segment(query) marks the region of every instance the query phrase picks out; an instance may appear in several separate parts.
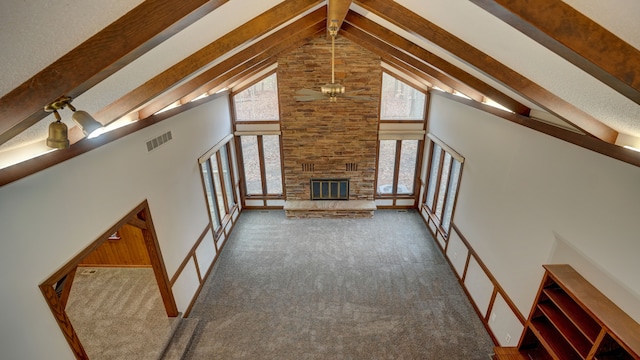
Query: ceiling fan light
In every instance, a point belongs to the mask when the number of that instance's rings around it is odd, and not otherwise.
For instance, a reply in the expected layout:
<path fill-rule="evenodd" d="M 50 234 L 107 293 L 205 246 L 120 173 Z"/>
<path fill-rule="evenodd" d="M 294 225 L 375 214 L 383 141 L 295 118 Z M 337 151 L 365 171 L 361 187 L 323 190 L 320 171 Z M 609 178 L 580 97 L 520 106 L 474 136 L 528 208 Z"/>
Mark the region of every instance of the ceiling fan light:
<path fill-rule="evenodd" d="M 68 129 L 66 125 L 60 121 L 57 121 L 50 124 L 48 132 L 49 132 L 48 138 L 46 140 L 46 145 L 51 148 L 58 149 L 64 149 L 69 147 L 70 143 L 68 137 Z"/>
<path fill-rule="evenodd" d="M 345 92 L 345 88 L 343 85 L 335 83 L 329 83 L 322 86 L 321 87 L 321 92 L 330 96 L 333 96 L 338 94 L 342 94 Z"/>
<path fill-rule="evenodd" d="M 96 120 L 88 113 L 84 111 L 75 111 L 72 116 L 72 118 L 81 128 L 84 134 L 89 138 L 93 138 L 98 136 L 104 132 L 104 126 Z"/>

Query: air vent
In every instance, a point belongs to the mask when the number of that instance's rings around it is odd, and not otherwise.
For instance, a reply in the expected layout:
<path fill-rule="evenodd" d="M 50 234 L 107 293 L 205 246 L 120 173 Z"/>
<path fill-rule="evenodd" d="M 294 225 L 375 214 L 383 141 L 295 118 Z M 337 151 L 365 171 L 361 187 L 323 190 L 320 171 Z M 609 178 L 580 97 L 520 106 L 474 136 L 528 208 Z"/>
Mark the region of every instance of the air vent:
<path fill-rule="evenodd" d="M 172 140 L 172 136 L 171 131 L 168 131 L 168 132 L 146 142 L 147 149 L 148 151 L 149 152 L 155 149 L 169 141 Z"/>
<path fill-rule="evenodd" d="M 347 172 L 352 172 L 357 171 L 358 165 L 357 167 L 357 163 L 346 163 L 345 167 Z"/>
<path fill-rule="evenodd" d="M 314 170 L 314 164 L 312 163 L 303 163 L 302 166 L 302 172 L 313 172 Z"/>

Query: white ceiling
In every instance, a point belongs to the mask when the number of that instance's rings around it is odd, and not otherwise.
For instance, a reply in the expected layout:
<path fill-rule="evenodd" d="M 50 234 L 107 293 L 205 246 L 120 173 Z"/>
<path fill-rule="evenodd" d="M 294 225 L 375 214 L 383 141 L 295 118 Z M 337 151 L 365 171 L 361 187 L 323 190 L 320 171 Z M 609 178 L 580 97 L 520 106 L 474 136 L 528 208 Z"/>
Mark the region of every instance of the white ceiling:
<path fill-rule="evenodd" d="M 620 132 L 640 138 L 640 106 L 467 0 L 398 0 L 399 3 L 480 50 Z M 0 4 L 0 62 L 4 70 L 0 74 L 0 96 L 6 94 L 94 34 L 139 4 L 140 0 L 110 1 L 107 6 L 102 0 L 62 0 L 54 2 L 35 0 L 4 0 Z M 74 100 L 74 106 L 90 112 L 96 112 L 201 48 L 247 21 L 281 2 L 277 0 L 232 0 L 161 44 Z M 640 13 L 640 2 L 636 0 L 570 0 L 566 2 L 593 19 L 635 47 L 640 49 L 640 26 L 637 18 Z M 534 109 L 541 109 L 508 88 L 507 84 L 501 84 L 425 39 L 406 32 L 353 4 L 351 8 L 456 65 L 517 100 Z M 31 141 L 41 147 L 51 118 L 47 118 L 0 147 L 0 158 L 11 150 Z"/>

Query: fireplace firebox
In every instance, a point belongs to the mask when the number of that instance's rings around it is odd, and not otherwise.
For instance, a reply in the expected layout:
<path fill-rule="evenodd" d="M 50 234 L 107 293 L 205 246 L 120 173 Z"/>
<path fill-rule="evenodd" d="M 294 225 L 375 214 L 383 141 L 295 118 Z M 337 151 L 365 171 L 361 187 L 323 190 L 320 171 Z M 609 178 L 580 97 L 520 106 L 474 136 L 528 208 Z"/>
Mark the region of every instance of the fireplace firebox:
<path fill-rule="evenodd" d="M 311 200 L 349 200 L 349 178 L 343 178 L 341 179 L 310 179 Z"/>

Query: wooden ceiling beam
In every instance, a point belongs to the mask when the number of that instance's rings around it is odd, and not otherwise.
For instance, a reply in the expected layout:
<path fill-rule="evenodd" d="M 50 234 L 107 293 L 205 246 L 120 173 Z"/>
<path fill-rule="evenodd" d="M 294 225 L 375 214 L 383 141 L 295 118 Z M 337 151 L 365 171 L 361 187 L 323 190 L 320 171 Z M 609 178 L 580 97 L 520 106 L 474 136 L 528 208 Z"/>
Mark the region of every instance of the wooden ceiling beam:
<path fill-rule="evenodd" d="M 361 15 L 351 11 L 346 18 L 347 22 L 393 46 L 401 49 L 411 54 L 452 78 L 459 80 L 463 86 L 455 89 L 474 99 L 482 102 L 483 97 L 487 97 L 497 102 L 506 108 L 521 115 L 528 116 L 531 109 L 465 71 L 414 43 L 394 33 Z"/>
<path fill-rule="evenodd" d="M 433 84 L 427 80 L 419 76 L 414 72 L 402 66 L 398 66 L 397 64 L 382 59 L 383 63 L 383 72 L 387 72 L 391 74 L 400 80 L 408 83 L 420 90 L 425 91 L 433 87 Z"/>
<path fill-rule="evenodd" d="M 424 38 L 454 55 L 512 89 L 533 102 L 577 128 L 608 143 L 615 143 L 618 133 L 595 118 L 545 89 L 477 49 L 392 0 L 354 0 L 358 5 L 408 32 Z"/>
<path fill-rule="evenodd" d="M 64 95 L 75 98 L 173 35 L 222 5 L 229 0 L 186 0 L 178 2 L 170 0 L 147 0 L 72 50 L 7 94 L 0 98 L 0 145 L 49 115 L 44 110 L 44 106 Z"/>
<path fill-rule="evenodd" d="M 459 89 L 468 89 L 465 85 L 456 80 L 449 77 L 432 67 L 418 59 L 411 56 L 378 39 L 346 22 L 343 25 L 343 36 L 353 41 L 377 54 L 385 61 L 391 63 L 402 63 L 413 68 L 415 72 L 419 72 L 428 75 L 429 82 L 443 89 L 457 89 L 461 92 L 463 91 Z"/>
<path fill-rule="evenodd" d="M 449 93 L 453 93 L 454 89 L 448 85 L 433 77 L 409 65 L 394 57 L 380 49 L 372 45 L 368 45 L 363 42 L 360 45 L 367 48 L 371 51 L 378 53 L 378 54 L 384 62 L 397 69 L 402 71 L 406 74 L 412 74 L 423 81 L 428 83 L 432 86 L 436 86 L 444 91 Z M 354 40 L 357 44 L 359 40 L 355 39 Z"/>
<path fill-rule="evenodd" d="M 261 36 L 281 25 L 288 20 L 310 9 L 322 1 L 316 0 L 286 0 L 235 29 L 166 70 L 96 113 L 93 115 L 96 119 L 104 124 L 108 124 L 143 106 L 168 89 L 173 87 L 185 78 L 207 66 L 217 58 L 232 50 Z"/>
<path fill-rule="evenodd" d="M 159 96 L 152 102 L 139 111 L 140 119 L 144 119 L 189 94 L 198 91 L 204 85 L 216 78 L 236 68 L 241 68 L 244 63 L 259 63 L 290 46 L 290 43 L 297 43 L 301 40 L 313 35 L 320 31 L 324 30 L 325 11 L 323 7 L 272 34 L 207 70 L 185 83 Z M 206 90 L 202 89 L 201 94 Z"/>
<path fill-rule="evenodd" d="M 336 26 L 339 31 L 349 10 L 352 0 L 328 0 L 327 9 L 327 30 L 332 26 Z"/>
<path fill-rule="evenodd" d="M 537 42 L 598 79 L 636 103 L 640 104 L 640 51 L 618 37 L 564 2 L 556 0 L 538 0 L 534 1 L 520 0 L 469 0 L 520 31 Z"/>
<path fill-rule="evenodd" d="M 187 103 L 205 93 L 212 94 L 229 86 L 227 86 L 231 81 L 235 81 L 238 77 L 243 78 L 260 71 L 269 66 L 273 65 L 276 61 L 275 57 L 270 55 L 266 52 L 265 52 L 215 78 L 208 81 L 204 84 L 200 86 L 195 90 L 183 96 L 180 100 L 182 104 Z"/>
<path fill-rule="evenodd" d="M 228 73 L 209 82 L 202 87 L 202 89 L 206 89 L 206 93 L 213 94 L 225 89 L 230 89 L 237 84 L 242 82 L 253 75 L 262 71 L 272 66 L 277 63 L 277 56 L 271 56 L 243 71 L 236 73 Z M 186 96 L 189 98 L 195 95 L 195 92 Z M 323 31 L 325 31 L 323 23 Z"/>

